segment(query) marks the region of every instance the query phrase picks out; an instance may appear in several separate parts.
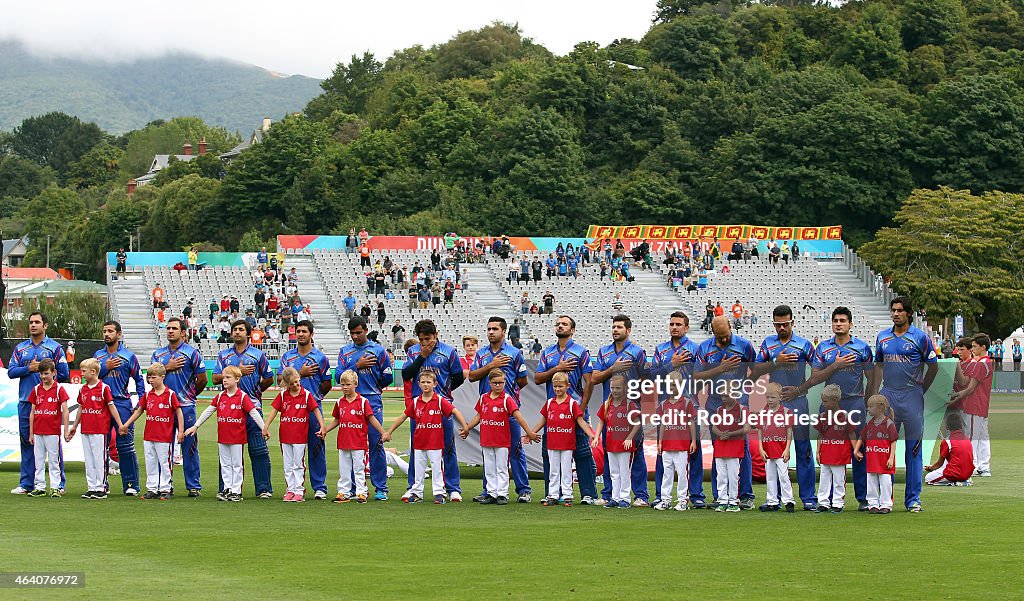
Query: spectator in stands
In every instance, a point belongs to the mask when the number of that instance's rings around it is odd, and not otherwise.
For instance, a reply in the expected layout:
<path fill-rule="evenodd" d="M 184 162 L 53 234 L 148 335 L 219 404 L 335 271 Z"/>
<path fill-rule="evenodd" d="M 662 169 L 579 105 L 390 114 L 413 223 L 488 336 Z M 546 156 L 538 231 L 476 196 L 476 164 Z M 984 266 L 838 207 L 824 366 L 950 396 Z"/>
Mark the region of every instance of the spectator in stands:
<path fill-rule="evenodd" d="M 295 267 L 292 267 L 288 273 L 287 276 L 289 283 L 294 285 L 297 287 L 299 281 L 296 269 Z"/>
<path fill-rule="evenodd" d="M 280 331 L 276 321 L 270 321 L 267 326 L 266 333 L 267 342 L 276 348 L 280 341 Z"/>
<path fill-rule="evenodd" d="M 514 282 L 518 281 L 519 267 L 518 261 L 514 258 L 509 260 L 508 265 L 507 282 L 510 284 Z"/>
<path fill-rule="evenodd" d="M 247 322 L 252 329 L 258 324 L 254 316 L 254 313 L 252 309 L 248 309 L 245 313 L 245 318 L 243 319 Z"/>
<path fill-rule="evenodd" d="M 350 319 L 353 317 L 356 303 L 356 299 L 354 298 L 353 291 L 349 290 L 347 295 L 342 301 L 345 308 L 346 313 L 345 315 L 346 319 Z"/>
<path fill-rule="evenodd" d="M 116 274 L 124 274 L 126 271 L 126 264 L 127 256 L 123 248 L 119 248 L 116 254 Z"/>
<path fill-rule="evenodd" d="M 262 319 L 265 317 L 266 305 L 266 296 L 262 289 L 260 289 L 255 293 L 253 298 L 254 302 L 254 307 L 257 318 Z"/>
<path fill-rule="evenodd" d="M 521 328 L 520 326 L 521 322 L 519 318 L 515 318 L 513 324 L 510 325 L 508 329 L 508 336 L 510 340 L 518 340 L 521 336 Z"/>
<path fill-rule="evenodd" d="M 544 314 L 553 314 L 553 307 L 555 300 L 554 296 L 549 289 L 542 298 L 544 306 Z"/>
<path fill-rule="evenodd" d="M 444 288 L 443 295 L 443 299 L 442 308 L 446 305 L 451 306 L 449 307 L 454 308 L 454 286 L 451 281 L 447 281 Z"/>
<path fill-rule="evenodd" d="M 531 264 L 528 258 L 524 254 L 519 261 L 519 274 L 518 279 L 520 282 L 527 283 L 530 281 L 530 276 Z"/>
<path fill-rule="evenodd" d="M 418 300 L 418 287 L 413 286 L 408 289 L 407 295 L 408 301 L 408 305 L 407 307 L 410 312 L 414 310 L 417 306 Z"/>
<path fill-rule="evenodd" d="M 434 307 L 436 309 L 441 302 L 442 298 L 442 289 L 439 281 L 434 281 L 433 285 L 432 285 L 430 290 L 431 294 L 431 300 Z"/>
<path fill-rule="evenodd" d="M 265 246 L 263 246 L 257 254 L 257 263 L 259 268 L 261 272 L 266 270 L 268 263 L 268 254 Z"/>
<path fill-rule="evenodd" d="M 539 255 L 535 255 L 531 264 L 534 284 L 538 284 L 541 280 L 542 276 L 543 264 L 540 259 Z"/>
<path fill-rule="evenodd" d="M 553 253 L 549 253 L 549 255 L 545 262 L 546 269 L 546 273 L 548 280 L 551 280 L 555 275 L 557 267 L 557 261 Z"/>
<path fill-rule="evenodd" d="M 538 339 L 534 337 L 531 344 L 529 349 L 530 353 L 530 358 L 533 360 L 539 360 L 542 350 L 542 346 Z"/>
<path fill-rule="evenodd" d="M 425 309 L 429 308 L 430 304 L 431 296 L 431 290 L 424 285 L 419 288 L 418 293 L 418 297 L 419 305 L 420 309 Z"/>
<path fill-rule="evenodd" d="M 441 268 L 441 261 L 442 257 L 438 249 L 434 248 L 432 251 L 430 257 L 431 266 L 434 271 L 439 271 Z"/>
<path fill-rule="evenodd" d="M 614 316 L 618 314 L 623 311 L 624 304 L 620 292 L 616 292 L 613 297 L 611 305 Z"/>
<path fill-rule="evenodd" d="M 563 255 L 563 257 L 558 258 L 558 277 L 565 277 L 568 272 L 566 259 Z"/>
<path fill-rule="evenodd" d="M 187 319 L 193 316 L 193 304 L 195 299 L 194 297 L 188 300 L 185 307 L 183 308 L 182 315 L 183 318 Z"/>
<path fill-rule="evenodd" d="M 220 318 L 219 327 L 219 336 L 217 342 L 220 343 L 227 343 L 231 342 L 230 336 L 231 328 L 230 323 L 226 315 Z"/>
<path fill-rule="evenodd" d="M 819 338 L 818 336 L 814 336 L 812 343 L 815 349 L 816 348 L 817 348 L 819 344 Z"/>
<path fill-rule="evenodd" d="M 744 310 L 743 306 L 737 298 L 734 304 L 731 308 L 731 311 L 734 322 L 739 322 L 743 315 Z"/>
<path fill-rule="evenodd" d="M 240 310 L 240 304 L 238 298 L 235 296 L 231 296 L 229 303 L 229 309 L 231 313 L 238 313 Z"/>
<path fill-rule="evenodd" d="M 209 335 L 208 329 L 206 323 L 204 322 L 199 325 L 198 334 L 198 340 L 204 340 L 208 339 Z"/>
<path fill-rule="evenodd" d="M 780 252 L 782 260 L 784 264 L 788 265 L 789 260 L 790 248 L 788 241 L 783 241 Z"/>
<path fill-rule="evenodd" d="M 293 320 L 296 324 L 302 321 L 312 321 L 311 318 L 308 305 L 304 305 L 300 304 L 300 308 L 299 312 L 295 314 Z"/>
<path fill-rule="evenodd" d="M 198 319 L 194 316 L 191 315 L 186 318 L 186 322 L 190 338 L 195 339 L 198 337 L 199 330 L 198 323 Z"/>
<path fill-rule="evenodd" d="M 370 257 L 370 250 L 366 244 L 362 244 L 359 249 L 360 257 L 360 266 L 363 267 L 368 268 L 371 266 Z"/>
<path fill-rule="evenodd" d="M 794 262 L 798 260 L 800 255 L 800 251 L 799 246 L 797 241 L 794 241 L 792 248 L 792 257 Z"/>
<path fill-rule="evenodd" d="M 737 262 L 743 258 L 744 252 L 743 244 L 738 239 L 733 242 L 729 256 L 726 258 L 730 261 L 737 261 Z"/>
<path fill-rule="evenodd" d="M 386 311 L 384 303 L 381 301 L 379 301 L 376 308 L 376 314 L 378 326 L 379 330 L 383 331 L 386 318 Z"/>
<path fill-rule="evenodd" d="M 608 262 L 604 259 L 602 259 L 599 264 L 599 279 L 603 280 L 607 276 L 608 272 Z"/>
<path fill-rule="evenodd" d="M 533 303 L 530 308 L 530 314 L 531 314 L 535 315 L 540 313 L 540 309 L 536 303 Z"/>
<path fill-rule="evenodd" d="M 154 287 L 151 292 L 152 296 L 153 306 L 154 309 L 160 308 L 164 302 L 164 290 L 159 283 L 156 283 Z"/>
<path fill-rule="evenodd" d="M 769 256 L 770 262 L 773 267 L 777 267 L 781 253 L 781 249 L 774 241 L 770 243 Z"/>
<path fill-rule="evenodd" d="M 702 330 L 708 331 L 715 312 L 715 308 L 712 303 L 709 299 L 705 308 L 706 310 L 706 316 L 701 326 Z"/>
<path fill-rule="evenodd" d="M 373 275 L 374 281 L 374 296 L 382 296 L 385 294 L 386 286 L 386 277 L 384 271 L 378 271 Z"/>
<path fill-rule="evenodd" d="M 363 305 L 361 306 L 359 314 L 363 319 L 369 322 L 373 311 L 369 303 L 369 301 L 365 301 Z"/>
<path fill-rule="evenodd" d="M 351 227 L 349 232 L 346 238 L 345 246 L 345 250 L 347 254 L 355 253 L 360 246 L 358 238 L 356 235 L 355 228 Z"/>
<path fill-rule="evenodd" d="M 250 335 L 250 343 L 258 348 L 262 347 L 265 337 L 265 332 L 257 327 L 253 327 L 252 331 Z"/>
<path fill-rule="evenodd" d="M 1011 347 L 1011 354 L 1014 371 L 1020 371 L 1023 352 L 1020 344 L 1019 339 L 1015 338 Z"/>
<path fill-rule="evenodd" d="M 198 259 L 198 251 L 196 246 L 192 246 L 188 252 L 187 258 L 188 262 L 188 268 L 190 271 L 194 271 L 197 269 Z"/>
<path fill-rule="evenodd" d="M 208 308 L 209 310 L 209 320 L 212 325 L 216 316 L 217 318 L 219 311 L 219 305 L 215 297 L 212 297 Z"/>
<path fill-rule="evenodd" d="M 749 238 L 747 246 L 751 256 L 759 258 L 759 252 L 758 247 L 759 241 L 756 236 L 751 235 L 751 237 Z"/>
<path fill-rule="evenodd" d="M 521 314 L 528 314 L 531 303 L 528 292 L 524 291 L 520 300 Z"/>
<path fill-rule="evenodd" d="M 366 245 L 369 239 L 369 235 L 365 227 L 361 227 L 359 234 L 359 241 L 360 245 Z"/>
<path fill-rule="evenodd" d="M 758 317 L 756 313 L 757 312 L 751 312 L 750 317 L 751 324 L 752 326 L 756 326 L 758 322 Z"/>
<path fill-rule="evenodd" d="M 400 320 L 396 319 L 395 323 L 391 329 L 392 337 L 392 345 L 395 350 L 400 349 L 404 343 L 406 332 L 405 328 L 401 325 Z"/>

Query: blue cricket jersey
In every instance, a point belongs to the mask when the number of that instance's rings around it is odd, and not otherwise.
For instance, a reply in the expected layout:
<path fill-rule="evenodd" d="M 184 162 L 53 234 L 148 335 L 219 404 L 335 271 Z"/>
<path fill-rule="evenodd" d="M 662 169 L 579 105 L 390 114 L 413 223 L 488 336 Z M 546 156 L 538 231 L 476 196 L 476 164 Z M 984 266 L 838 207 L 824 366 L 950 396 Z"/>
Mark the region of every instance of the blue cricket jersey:
<path fill-rule="evenodd" d="M 787 343 L 782 343 L 777 334 L 773 334 L 764 339 L 755 360 L 760 363 L 772 362 L 781 354 L 790 354 L 797 355 L 796 361 L 791 363 L 778 363 L 769 373 L 769 381 L 777 383 L 785 387 L 794 387 L 803 384 L 806 379 L 808 366 L 812 364 L 814 356 L 814 347 L 810 341 L 794 334 Z"/>
<path fill-rule="evenodd" d="M 246 365 L 255 365 L 255 371 L 248 375 L 243 375 L 239 383 L 239 387 L 258 407 L 262 407 L 262 390 L 260 386 L 260 380 L 273 377 L 268 361 L 264 352 L 247 344 L 242 353 L 237 353 L 234 346 L 224 349 L 219 352 L 213 372 L 214 375 L 221 374 L 226 366 L 235 366 L 240 368 Z"/>
<path fill-rule="evenodd" d="M 197 375 L 205 372 L 205 366 L 199 351 L 187 343 L 181 342 L 176 349 L 171 349 L 169 345 L 158 349 L 152 353 L 151 363 L 160 363 L 166 365 L 180 356 L 184 361 L 183 367 L 179 370 L 166 372 L 164 384 L 177 395 L 182 406 L 195 406 L 197 397 L 196 382 Z"/>
<path fill-rule="evenodd" d="M 566 372 L 569 380 L 568 395 L 581 402 L 585 384 L 584 375 L 592 373 L 593 368 L 589 351 L 581 345 L 570 339 L 566 342 L 566 347 L 564 351 L 560 350 L 558 344 L 554 344 L 543 351 L 538 366 L 537 370 L 541 372 L 549 370 L 563 360 L 576 360 L 577 364 L 576 368 L 570 372 Z M 546 385 L 546 398 L 550 399 L 555 396 L 552 384 L 549 379 Z"/>
<path fill-rule="evenodd" d="M 596 370 L 606 370 L 621 358 L 634 362 L 633 366 L 623 374 L 628 382 L 639 379 L 645 375 L 646 369 L 646 352 L 640 347 L 627 339 L 621 351 L 616 351 L 615 342 L 600 348 L 596 361 Z M 604 394 L 601 401 L 606 401 L 610 395 L 610 378 L 603 383 Z"/>
<path fill-rule="evenodd" d="M 351 343 L 340 348 L 337 368 L 335 372 L 335 382 L 340 381 L 340 376 L 347 370 L 355 371 L 358 376 L 357 392 L 371 403 L 379 406 L 381 402 L 382 389 L 393 382 L 393 366 L 389 355 L 383 346 L 371 340 L 367 340 L 366 344 L 358 345 Z M 356 368 L 357 360 L 366 355 L 376 356 L 376 363 L 372 366 L 360 370 Z"/>
<path fill-rule="evenodd" d="M 683 377 L 683 381 L 688 390 L 692 390 L 691 382 L 698 349 L 698 345 L 685 336 L 677 344 L 670 340 L 657 345 L 652 358 L 651 376 L 666 376 L 673 371 L 679 372 Z M 672 364 L 672 356 L 687 350 L 691 355 L 690 361 L 675 369 Z M 691 394 L 686 396 L 691 399 Z"/>
<path fill-rule="evenodd" d="M 140 398 L 146 392 L 145 381 L 142 375 L 140 365 L 136 355 L 119 342 L 118 347 L 114 353 L 110 353 L 106 347 L 97 350 L 93 357 L 100 363 L 99 375 L 103 382 L 109 386 L 115 402 L 130 402 L 130 395 L 128 391 L 128 382 L 134 378 L 136 386 L 136 393 Z M 108 370 L 105 362 L 116 356 L 121 360 L 121 365 L 113 370 Z"/>
<path fill-rule="evenodd" d="M 748 364 L 756 361 L 756 355 L 752 344 L 747 340 L 732 333 L 729 343 L 723 348 L 719 347 L 714 337 L 709 338 L 700 343 L 697 350 L 695 364 L 695 371 L 704 371 L 720 364 L 723 359 L 737 357 L 742 361 L 736 369 L 721 374 L 711 381 L 712 387 L 708 395 L 706 403 L 714 407 L 723 403 L 721 392 L 723 387 L 722 383 L 737 380 L 744 380 L 747 376 Z M 744 394 L 740 399 L 740 403 L 746 405 L 749 401 L 748 395 Z"/>
<path fill-rule="evenodd" d="M 279 377 L 285 368 L 291 367 L 299 371 L 304 365 L 314 365 L 318 372 L 311 376 L 300 377 L 300 382 L 303 388 L 309 392 L 318 402 L 322 401 L 323 395 L 319 389 L 322 382 L 331 380 L 329 361 L 322 351 L 314 347 L 308 354 L 302 356 L 296 348 L 292 348 L 286 351 L 281 357 L 278 373 Z"/>
<path fill-rule="evenodd" d="M 865 376 L 873 361 L 873 355 L 871 347 L 864 341 L 854 337 L 844 345 L 839 345 L 834 336 L 830 339 L 820 342 L 814 354 L 812 368 L 819 370 L 823 369 L 834 363 L 838 357 L 852 354 L 857 358 L 855 363 L 834 372 L 825 384 L 836 384 L 842 389 L 842 399 L 863 399 L 865 395 Z"/>
<path fill-rule="evenodd" d="M 31 339 L 21 342 L 14 349 L 8 367 L 8 377 L 12 379 L 19 378 L 19 402 L 27 402 L 29 394 L 34 387 L 41 382 L 38 372 L 30 372 L 28 366 L 33 360 L 40 361 L 44 359 L 50 359 L 54 361 L 56 369 L 56 380 L 63 382 L 68 382 L 70 377 L 69 368 L 62 345 L 48 337 L 44 337 L 38 345 L 32 343 Z"/>
<path fill-rule="evenodd" d="M 912 325 L 902 336 L 897 336 L 891 327 L 878 333 L 876 343 L 875 360 L 882 364 L 882 388 L 892 391 L 907 391 L 916 389 L 921 390 L 924 379 L 925 364 L 937 363 L 937 356 L 933 343 L 925 332 Z"/>
<path fill-rule="evenodd" d="M 498 356 L 504 354 L 512 359 L 503 369 L 506 377 L 505 392 L 518 403 L 520 402 L 520 388 L 516 378 L 527 377 L 528 373 L 522 351 L 511 345 L 507 340 L 503 340 L 502 344 L 498 351 L 494 351 L 489 344 L 484 348 L 479 350 L 470 369 L 475 370 L 486 365 Z M 486 375 L 483 379 L 479 381 L 479 393 L 483 395 L 491 391 L 490 381 Z"/>
<path fill-rule="evenodd" d="M 426 369 L 434 372 L 437 377 L 437 386 L 434 391 L 447 398 L 451 399 L 451 377 L 456 372 L 462 373 L 463 369 L 457 350 L 453 347 L 442 342 L 438 341 L 433 352 L 424 362 L 421 367 L 421 371 Z M 419 355 L 420 345 L 416 344 L 409 349 L 407 359 L 411 364 Z M 411 391 L 414 398 L 421 394 L 418 377 L 412 381 Z"/>

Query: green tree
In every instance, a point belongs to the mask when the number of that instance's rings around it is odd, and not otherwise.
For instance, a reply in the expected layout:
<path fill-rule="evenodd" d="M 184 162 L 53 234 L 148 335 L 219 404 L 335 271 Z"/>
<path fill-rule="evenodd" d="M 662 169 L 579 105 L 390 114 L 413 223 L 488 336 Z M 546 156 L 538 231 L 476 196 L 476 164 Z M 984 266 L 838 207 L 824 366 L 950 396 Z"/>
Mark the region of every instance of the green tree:
<path fill-rule="evenodd" d="M 943 47 L 960 41 L 966 30 L 967 14 L 962 0 L 905 0 L 902 4 L 903 38 L 905 48 L 910 51 L 927 44 Z"/>
<path fill-rule="evenodd" d="M 105 295 L 76 292 L 67 292 L 48 298 L 44 296 L 29 296 L 22 299 L 22 310 L 26 315 L 35 311 L 45 312 L 48 319 L 47 335 L 53 338 L 84 340 L 102 340 L 102 325 L 107 318 L 107 304 Z M 15 330 L 15 336 L 27 336 L 27 332 Z"/>
<path fill-rule="evenodd" d="M 364 52 L 363 56 L 352 55 L 348 64 L 338 63 L 330 77 L 320 83 L 325 93 L 310 102 L 306 108 L 306 115 L 315 120 L 323 120 L 336 111 L 352 114 L 364 114 L 369 95 L 382 83 L 381 73 L 383 66 L 370 52 Z"/>
<path fill-rule="evenodd" d="M 849 29 L 833 56 L 834 60 L 841 64 L 850 64 L 872 79 L 888 78 L 893 79 L 900 79 L 907 68 L 907 57 L 903 47 L 899 19 L 882 4 L 869 4 L 864 10 L 859 21 Z"/>
<path fill-rule="evenodd" d="M 204 178 L 196 174 L 190 174 L 151 191 L 154 196 L 148 222 L 142 232 L 149 248 L 167 250 L 180 248 L 197 240 L 221 239 L 218 232 L 236 220 L 235 214 L 220 212 L 219 208 L 221 181 Z M 138 190 L 135 196 L 144 191 L 150 191 L 150 185 Z M 247 225 L 242 219 L 238 227 Z"/>
<path fill-rule="evenodd" d="M 56 177 L 51 168 L 41 167 L 32 161 L 11 155 L 0 157 L 0 199 L 5 199 L 12 197 L 29 198 L 34 197 L 49 185 L 56 182 Z M 0 204 L 0 217 L 7 217 L 13 214 L 7 200 L 2 200 Z"/>
<path fill-rule="evenodd" d="M 895 216 L 896 227 L 880 229 L 875 240 L 861 247 L 860 254 L 879 272 L 891 278 L 896 290 L 910 295 L 934 319 L 963 314 L 967 323 L 996 337 L 1005 337 L 1024 321 L 1024 267 L 1018 258 L 1024 250 L 1019 234 L 1024 223 L 1024 195 L 995 192 L 973 197 L 969 192 L 941 188 L 937 190 L 915 190 Z"/>
<path fill-rule="evenodd" d="M 28 202 L 20 212 L 26 227 L 26 232 L 33 241 L 32 249 L 38 254 L 36 264 L 45 264 L 45 246 L 48 235 L 51 239 L 51 246 L 66 232 L 70 224 L 84 218 L 85 204 L 76 192 L 51 184 Z"/>
<path fill-rule="evenodd" d="M 66 180 L 68 184 L 79 189 L 99 186 L 117 180 L 120 170 L 120 163 L 124 156 L 124 151 L 106 142 L 100 142 L 94 146 L 79 159 L 71 164 L 66 173 Z"/>
<path fill-rule="evenodd" d="M 83 123 L 78 118 L 59 112 L 52 112 L 41 116 L 27 118 L 12 132 L 11 147 L 15 154 L 41 165 L 52 167 L 62 179 L 65 171 L 71 164 L 80 158 L 103 138 L 103 132 L 94 123 Z"/>
<path fill-rule="evenodd" d="M 735 54 L 735 39 L 728 30 L 725 20 L 716 15 L 704 15 L 697 17 L 681 17 L 667 23 L 653 27 L 644 38 L 643 44 L 650 50 L 652 59 L 667 66 L 683 77 L 693 79 L 709 79 L 722 70 L 725 62 Z"/>
<path fill-rule="evenodd" d="M 208 153 L 218 154 L 231 149 L 241 141 L 237 135 L 228 132 L 225 128 L 210 126 L 197 117 L 177 117 L 169 121 L 156 121 L 139 130 L 128 133 L 124 159 L 121 162 L 122 177 L 126 178 L 139 176 L 147 172 L 155 154 L 183 154 L 183 145 L 187 142 L 193 146 L 193 151 L 198 153 L 198 143 L 205 138 Z"/>
<path fill-rule="evenodd" d="M 433 49 L 436 59 L 433 66 L 439 79 L 468 78 L 483 75 L 503 64 L 526 55 L 535 49 L 532 41 L 522 37 L 519 26 L 497 22 L 477 30 L 461 32 L 449 41 Z"/>
<path fill-rule="evenodd" d="M 276 248 L 276 244 L 273 238 L 267 239 L 256 229 L 254 228 L 247 231 L 240 239 L 238 245 L 238 252 L 256 252 L 265 247 L 271 249 Z"/>

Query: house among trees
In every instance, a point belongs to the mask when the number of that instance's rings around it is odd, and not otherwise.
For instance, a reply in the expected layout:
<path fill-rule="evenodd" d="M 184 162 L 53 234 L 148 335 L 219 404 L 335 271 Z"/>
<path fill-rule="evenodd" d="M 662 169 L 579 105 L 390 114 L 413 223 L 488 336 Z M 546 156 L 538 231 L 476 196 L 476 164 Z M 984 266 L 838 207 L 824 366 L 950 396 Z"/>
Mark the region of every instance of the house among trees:
<path fill-rule="evenodd" d="M 0 264 L 4 267 L 21 267 L 28 249 L 29 239 L 27 235 L 21 238 L 8 239 L 2 240 L 2 258 L 0 258 Z"/>

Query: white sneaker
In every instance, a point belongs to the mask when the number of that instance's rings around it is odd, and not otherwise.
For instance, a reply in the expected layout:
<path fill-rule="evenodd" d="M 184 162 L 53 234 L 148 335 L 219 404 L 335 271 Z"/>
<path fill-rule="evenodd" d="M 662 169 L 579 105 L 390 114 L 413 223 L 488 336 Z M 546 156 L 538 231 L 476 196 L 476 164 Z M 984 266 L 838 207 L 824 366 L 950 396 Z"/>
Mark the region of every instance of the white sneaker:
<path fill-rule="evenodd" d="M 263 499 L 269 499 L 273 498 L 273 497 L 272 493 L 265 491 L 260 493 L 259 492 L 258 498 Z"/>
<path fill-rule="evenodd" d="M 183 464 L 183 459 L 181 455 L 177 453 L 174 457 L 174 464 L 179 466 Z"/>
<path fill-rule="evenodd" d="M 688 502 L 682 501 L 680 501 L 672 508 L 676 511 L 687 511 L 688 509 Z"/>
<path fill-rule="evenodd" d="M 589 496 L 583 496 L 580 502 L 581 505 L 595 505 L 595 501 L 593 497 Z"/>
<path fill-rule="evenodd" d="M 314 500 L 325 500 L 327 497 L 327 493 L 323 491 L 319 490 L 317 490 L 314 495 Z"/>
<path fill-rule="evenodd" d="M 401 499 L 403 501 L 407 501 L 410 497 L 411 493 L 408 489 L 402 496 Z"/>
<path fill-rule="evenodd" d="M 462 500 L 462 496 L 460 492 L 455 491 L 455 492 L 450 493 L 449 497 L 451 502 L 461 502 Z"/>
<path fill-rule="evenodd" d="M 608 505 L 609 501 L 605 499 L 602 498 L 597 500 L 594 503 L 594 505 L 603 507 Z"/>
<path fill-rule="evenodd" d="M 991 470 L 977 470 L 975 473 L 976 476 L 981 477 L 991 477 L 992 475 Z"/>
<path fill-rule="evenodd" d="M 135 496 L 139 493 L 136 489 L 129 487 L 129 488 L 125 490 L 124 494 L 127 496 Z"/>
<path fill-rule="evenodd" d="M 664 511 L 668 509 L 669 509 L 670 505 L 668 501 L 663 500 L 655 505 L 654 504 L 654 509 L 660 511 Z"/>
<path fill-rule="evenodd" d="M 29 491 L 25 489 L 20 486 L 19 486 L 17 487 L 16 487 L 10 491 L 12 495 L 24 495 L 28 493 Z"/>
<path fill-rule="evenodd" d="M 648 501 L 641 499 L 635 499 L 633 503 L 633 507 L 650 507 L 650 505 Z"/>

